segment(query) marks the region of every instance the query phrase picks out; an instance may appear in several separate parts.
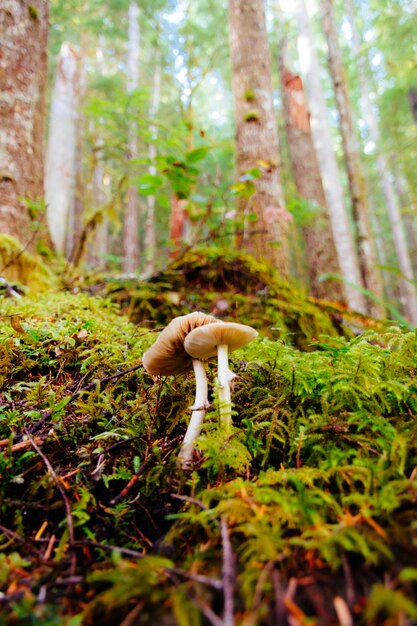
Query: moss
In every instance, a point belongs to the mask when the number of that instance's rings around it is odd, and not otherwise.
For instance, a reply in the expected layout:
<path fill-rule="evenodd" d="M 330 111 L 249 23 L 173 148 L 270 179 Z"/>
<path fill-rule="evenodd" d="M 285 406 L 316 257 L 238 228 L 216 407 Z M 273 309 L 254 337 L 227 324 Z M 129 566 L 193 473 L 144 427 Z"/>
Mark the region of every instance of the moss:
<path fill-rule="evenodd" d="M 240 321 L 251 325 L 272 338 L 279 337 L 302 349 L 309 349 L 311 341 L 322 334 L 352 336 L 354 328 L 367 328 L 370 323 L 383 328 L 383 323 L 377 324 L 371 320 L 351 313 L 334 303 L 315 301 L 294 283 L 281 278 L 270 266 L 259 262 L 249 255 L 241 252 L 220 248 L 202 247 L 197 247 L 174 260 L 168 268 L 147 281 L 107 279 L 105 291 L 108 297 L 119 304 L 133 322 L 153 326 L 164 326 L 174 317 L 199 309 L 225 319 Z"/>
<path fill-rule="evenodd" d="M 251 89 L 247 89 L 244 94 L 244 97 L 247 102 L 253 102 L 255 99 L 255 92 Z"/>
<path fill-rule="evenodd" d="M 258 121 L 260 117 L 258 112 L 253 110 L 245 114 L 244 119 L 247 122 L 253 122 Z"/>
<path fill-rule="evenodd" d="M 58 287 L 58 280 L 51 270 L 44 264 L 39 256 L 35 256 L 26 251 L 16 239 L 11 236 L 4 234 L 0 234 L 0 269 L 1 274 L 7 281 L 16 282 L 26 286 L 35 292 L 49 290 Z"/>
<path fill-rule="evenodd" d="M 189 417 L 195 387 L 192 375 L 152 379 L 141 369 L 141 356 L 156 336 L 148 328 L 131 322 L 110 300 L 85 294 L 57 293 L 3 301 L 0 322 L 0 516 L 2 625 L 21 623 L 107 625 L 131 621 L 140 606 L 140 623 L 204 624 L 207 607 L 220 616 L 224 605 L 223 571 L 234 562 L 230 583 L 236 622 L 266 625 L 277 611 L 304 616 L 303 623 L 337 623 L 333 597 L 345 598 L 347 576 L 351 591 L 361 600 L 347 607 L 355 624 L 386 626 L 416 619 L 415 568 L 417 477 L 417 333 L 394 327 L 369 330 L 356 337 L 346 337 L 343 310 L 335 308 L 342 321 L 335 323 L 325 304 L 311 302 L 302 291 L 247 255 L 200 247 L 175 260 L 168 269 L 142 286 L 134 281 L 108 284 L 108 290 L 133 317 L 155 312 L 161 326 L 169 312 L 186 306 L 220 308 L 220 296 L 229 304 L 223 315 L 242 321 L 256 320 L 260 337 L 230 357 L 236 375 L 232 397 L 234 403 L 233 428 L 227 435 L 218 427 L 218 407 L 209 408 L 191 473 L 183 474 L 176 469 L 176 457 Z M 277 585 L 287 588 L 292 579 L 301 582 L 293 591 L 291 606 L 282 607 Z M 216 364 L 207 363 L 210 395 L 213 399 Z M 312 330 L 331 329 L 308 345 Z M 269 325 L 278 321 L 286 331 L 274 331 Z M 297 341 L 310 349 L 304 352 L 293 346 Z"/>
<path fill-rule="evenodd" d="M 31 19 L 36 20 L 38 19 L 39 15 L 38 10 L 34 5 L 30 4 L 29 6 L 28 4 L 28 12 Z"/>

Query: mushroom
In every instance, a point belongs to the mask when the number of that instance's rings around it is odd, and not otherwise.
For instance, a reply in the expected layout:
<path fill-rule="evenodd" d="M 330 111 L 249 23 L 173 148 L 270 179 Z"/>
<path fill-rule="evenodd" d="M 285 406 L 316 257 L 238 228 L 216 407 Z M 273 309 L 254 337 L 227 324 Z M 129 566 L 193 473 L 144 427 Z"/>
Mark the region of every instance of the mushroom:
<path fill-rule="evenodd" d="M 190 408 L 192 412 L 191 419 L 184 438 L 179 454 L 180 465 L 184 468 L 188 466 L 194 447 L 194 442 L 198 438 L 208 405 L 207 380 L 204 363 L 187 353 L 184 348 L 184 342 L 188 333 L 199 327 L 216 323 L 221 323 L 215 318 L 200 312 L 195 312 L 173 319 L 161 333 L 153 345 L 144 353 L 142 361 L 146 371 L 153 375 L 172 375 L 184 373 L 193 369 L 196 377 L 196 391 L 194 404 Z"/>
<path fill-rule="evenodd" d="M 184 347 L 186 352 L 195 359 L 205 360 L 217 354 L 218 360 L 218 386 L 220 418 L 223 426 L 228 430 L 232 424 L 231 409 L 231 394 L 230 383 L 237 375 L 230 370 L 228 363 L 228 353 L 247 344 L 255 338 L 258 334 L 256 330 L 249 326 L 237 323 L 220 321 L 216 324 L 197 327 L 185 336 Z"/>

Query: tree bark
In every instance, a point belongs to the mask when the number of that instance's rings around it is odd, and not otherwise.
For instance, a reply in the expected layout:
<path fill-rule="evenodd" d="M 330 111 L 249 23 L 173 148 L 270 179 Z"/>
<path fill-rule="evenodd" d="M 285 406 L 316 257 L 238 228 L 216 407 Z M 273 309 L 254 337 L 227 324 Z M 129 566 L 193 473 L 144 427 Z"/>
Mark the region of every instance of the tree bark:
<path fill-rule="evenodd" d="M 352 118 L 351 108 L 336 27 L 333 8 L 333 0 L 321 0 L 323 27 L 327 42 L 329 67 L 334 89 L 339 117 L 339 125 L 343 143 L 345 160 L 348 177 L 350 195 L 356 228 L 360 270 L 364 287 L 376 296 L 378 300 L 367 298 L 367 309 L 370 314 L 376 317 L 384 317 L 385 309 L 382 303 L 383 295 L 383 287 L 380 273 L 377 268 L 377 260 L 374 240 L 371 228 L 365 183 L 361 168 L 359 145 L 357 140 Z"/>
<path fill-rule="evenodd" d="M 44 193 L 44 140 L 45 92 L 47 65 L 48 0 L 2 0 L 0 7 L 0 172 L 0 233 L 10 234 L 31 250 L 35 239 L 28 210 L 22 198 L 32 201 L 42 200 Z"/>
<path fill-rule="evenodd" d="M 270 61 L 263 0 L 229 0 L 230 30 L 230 45 L 232 65 L 232 83 L 235 106 L 235 111 L 237 158 L 237 173 L 240 178 L 250 169 L 256 168 L 261 171 L 260 177 L 254 181 L 255 192 L 250 198 L 240 197 L 237 210 L 244 225 L 243 235 L 239 237 L 238 244 L 259 259 L 267 259 L 284 275 L 289 274 L 288 235 L 290 215 L 285 208 L 280 178 L 279 148 L 275 114 L 273 106 Z M 247 220 L 250 214 L 256 215 L 256 222 L 252 222 L 254 233 L 250 233 Z"/>
<path fill-rule="evenodd" d="M 415 88 L 410 88 L 408 92 L 408 97 L 412 115 L 415 122 L 417 125 L 417 89 Z"/>
<path fill-rule="evenodd" d="M 130 273 L 138 271 L 139 267 L 139 204 L 137 191 L 136 187 L 129 185 L 127 192 L 123 229 L 123 260 L 122 267 L 123 271 Z M 139 10 L 136 1 L 134 0 L 130 3 L 128 15 L 129 19 L 128 49 L 127 68 L 127 89 L 128 93 L 134 92 L 139 86 L 139 46 L 140 42 L 139 21 Z M 130 176 L 131 164 L 129 163 L 137 157 L 137 125 L 134 119 L 134 110 L 130 111 L 131 119 L 129 124 L 128 139 L 128 152 L 129 160 L 128 167 Z"/>
<path fill-rule="evenodd" d="M 339 281 L 329 280 L 319 281 L 320 276 L 327 273 L 340 274 L 340 269 L 337 260 L 336 250 L 331 229 L 319 167 L 311 132 L 310 119 L 301 78 L 291 72 L 285 67 L 283 55 L 280 54 L 279 62 L 283 96 L 283 107 L 291 166 L 293 177 L 298 193 L 307 200 L 321 207 L 321 213 L 313 223 L 303 226 L 302 230 L 305 243 L 311 292 L 315 297 L 339 301 L 344 301 L 343 288 Z"/>
<path fill-rule="evenodd" d="M 359 289 L 363 286 L 356 252 L 345 207 L 344 198 L 337 161 L 332 144 L 332 138 L 327 115 L 326 105 L 320 78 L 320 66 L 314 46 L 307 12 L 304 0 L 297 0 L 297 16 L 299 27 L 298 47 L 301 68 L 304 76 L 309 98 L 309 107 L 311 114 L 311 129 L 318 158 L 325 196 L 328 207 L 338 259 L 344 281 L 344 289 L 348 305 L 351 309 L 361 312 L 366 313 L 365 299 Z"/>
<path fill-rule="evenodd" d="M 351 27 L 353 52 L 356 57 L 361 95 L 361 102 L 363 115 L 368 128 L 369 137 L 376 147 L 376 165 L 383 192 L 390 222 L 397 256 L 399 263 L 400 269 L 405 279 L 400 281 L 401 299 L 405 315 L 413 324 L 417 324 L 417 291 L 415 285 L 411 282 L 414 278 L 412 264 L 405 235 L 397 193 L 392 182 L 393 178 L 387 159 L 381 149 L 381 138 L 377 118 L 372 104 L 370 95 L 368 70 L 366 66 L 366 60 L 361 54 L 361 40 L 356 25 L 353 0 L 348 0 L 347 6 L 349 22 Z"/>

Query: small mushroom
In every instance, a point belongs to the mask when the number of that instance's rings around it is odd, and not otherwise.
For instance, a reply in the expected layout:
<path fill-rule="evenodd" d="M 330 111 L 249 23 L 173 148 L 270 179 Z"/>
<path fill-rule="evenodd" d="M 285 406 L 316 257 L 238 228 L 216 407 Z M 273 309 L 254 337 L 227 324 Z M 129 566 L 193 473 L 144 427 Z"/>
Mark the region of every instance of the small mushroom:
<path fill-rule="evenodd" d="M 218 372 L 219 406 L 221 422 L 227 430 L 232 425 L 231 409 L 231 393 L 230 384 L 236 374 L 230 370 L 228 363 L 228 353 L 247 344 L 255 338 L 258 334 L 256 330 L 249 326 L 236 323 L 219 321 L 217 324 L 198 327 L 185 336 L 184 347 L 186 352 L 194 358 L 205 360 L 217 354 L 218 360 Z"/>
<path fill-rule="evenodd" d="M 172 375 L 184 373 L 193 369 L 196 377 L 196 391 L 194 404 L 191 408 L 192 412 L 191 419 L 188 427 L 179 453 L 180 465 L 185 468 L 189 464 L 194 448 L 194 442 L 198 438 L 207 409 L 209 405 L 208 400 L 207 379 L 204 364 L 186 352 L 184 348 L 184 342 L 188 333 L 199 327 L 216 323 L 221 323 L 215 318 L 201 312 L 195 312 L 173 319 L 161 333 L 153 345 L 144 353 L 142 361 L 146 371 L 153 375 Z"/>

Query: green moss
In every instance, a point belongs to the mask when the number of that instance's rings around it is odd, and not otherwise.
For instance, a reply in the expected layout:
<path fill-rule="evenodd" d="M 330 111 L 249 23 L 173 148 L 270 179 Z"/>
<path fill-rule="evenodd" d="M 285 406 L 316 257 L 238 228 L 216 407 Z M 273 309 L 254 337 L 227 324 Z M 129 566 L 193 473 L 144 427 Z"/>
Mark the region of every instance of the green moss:
<path fill-rule="evenodd" d="M 269 624 L 271 611 L 284 610 L 277 598 L 277 581 L 285 588 L 295 579 L 315 586 L 311 596 L 301 582 L 294 591 L 293 602 L 305 623 L 320 623 L 328 613 L 328 624 L 337 623 L 333 597 L 346 598 L 346 575 L 359 601 L 349 607 L 355 626 L 385 626 L 415 619 L 415 555 L 410 547 L 417 544 L 415 503 L 417 499 L 417 333 L 390 326 L 349 338 L 327 310 L 308 300 L 304 293 L 246 255 L 201 248 L 179 258 L 166 271 L 144 285 L 110 282 L 108 290 L 133 316 L 153 312 L 160 317 L 143 320 L 147 327 L 129 321 L 114 303 L 84 294 L 58 293 L 3 301 L 0 322 L 0 572 L 2 624 L 31 623 L 62 624 L 119 624 L 139 606 L 141 623 L 205 624 L 202 606 L 221 615 L 224 604 L 222 579 L 231 549 L 235 570 L 232 587 L 236 623 Z M 142 354 L 155 338 L 148 325 L 162 325 L 173 309 L 219 307 L 219 296 L 229 303 L 224 316 L 249 323 L 253 317 L 260 332 L 258 339 L 231 355 L 231 367 L 236 373 L 232 397 L 234 403 L 233 428 L 227 435 L 219 429 L 216 404 L 209 410 L 198 445 L 193 473 L 183 474 L 176 467 L 176 456 L 189 419 L 194 392 L 193 375 L 160 379 L 148 376 L 141 367 Z M 207 363 L 210 398 L 214 397 L 215 362 Z M 70 589 L 64 605 L 61 601 L 64 587 Z M 308 342 L 314 327 L 317 341 Z M 283 324 L 278 332 L 271 324 Z"/>
<path fill-rule="evenodd" d="M 0 234 L 0 262 L 1 274 L 6 280 L 19 283 L 26 286 L 35 292 L 49 290 L 58 287 L 58 280 L 51 270 L 44 264 L 39 256 L 35 256 L 26 251 L 18 241 L 11 236 L 4 234 Z"/>
<path fill-rule="evenodd" d="M 247 102 L 251 102 L 255 100 L 255 92 L 251 89 L 247 89 L 245 92 L 244 97 Z"/>
<path fill-rule="evenodd" d="M 34 5 L 30 4 L 29 6 L 28 4 L 28 12 L 31 19 L 36 20 L 38 19 L 39 15 L 38 10 Z"/>
<path fill-rule="evenodd" d="M 254 122 L 259 120 L 259 116 L 260 117 L 258 112 L 253 110 L 254 111 L 249 111 L 249 112 L 245 114 L 244 119 L 247 122 Z"/>
<path fill-rule="evenodd" d="M 164 326 L 174 317 L 199 309 L 225 319 L 240 321 L 251 325 L 272 338 L 279 337 L 303 349 L 309 349 L 310 341 L 322 334 L 351 336 L 351 331 L 339 308 L 334 309 L 329 303 L 317 304 L 293 283 L 283 279 L 269 265 L 258 262 L 248 254 L 221 248 L 197 247 L 172 262 L 169 268 L 145 282 L 132 280 L 117 282 L 110 279 L 105 293 L 113 300 L 118 303 L 133 322 Z"/>

